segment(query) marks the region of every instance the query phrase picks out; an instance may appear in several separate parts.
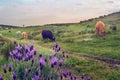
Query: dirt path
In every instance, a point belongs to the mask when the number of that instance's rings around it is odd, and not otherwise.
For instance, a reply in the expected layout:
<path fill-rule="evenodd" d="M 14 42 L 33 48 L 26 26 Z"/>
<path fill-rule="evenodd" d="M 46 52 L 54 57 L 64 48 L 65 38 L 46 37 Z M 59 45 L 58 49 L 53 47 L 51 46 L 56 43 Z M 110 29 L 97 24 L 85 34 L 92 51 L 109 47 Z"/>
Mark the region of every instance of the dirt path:
<path fill-rule="evenodd" d="M 77 53 L 69 53 L 70 55 L 82 57 L 94 60 L 97 61 L 95 60 L 100 61 L 106 63 L 110 66 L 108 67 L 112 67 L 119 68 L 120 70 L 120 60 L 116 59 L 108 58 L 106 58 L 95 56 L 85 54 Z"/>

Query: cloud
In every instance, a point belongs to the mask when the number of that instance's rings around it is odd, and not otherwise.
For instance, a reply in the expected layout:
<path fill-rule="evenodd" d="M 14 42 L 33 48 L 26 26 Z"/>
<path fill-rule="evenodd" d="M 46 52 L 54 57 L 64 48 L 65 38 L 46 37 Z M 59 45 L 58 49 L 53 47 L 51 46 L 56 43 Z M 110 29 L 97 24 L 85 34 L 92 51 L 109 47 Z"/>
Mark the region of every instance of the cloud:
<path fill-rule="evenodd" d="M 107 3 L 113 4 L 115 2 L 113 1 L 107 1 Z"/>
<path fill-rule="evenodd" d="M 54 2 L 58 0 L 56 0 L 35 0 L 38 2 Z"/>
<path fill-rule="evenodd" d="M 102 15 L 119 10 L 120 1 L 118 0 L 84 0 L 10 0 L 1 0 L 0 3 L 0 21 L 1 23 L 14 24 L 20 25 L 21 24 L 29 25 L 34 24 L 41 24 L 61 22 L 74 22 L 82 20 L 89 18 L 90 18 Z"/>

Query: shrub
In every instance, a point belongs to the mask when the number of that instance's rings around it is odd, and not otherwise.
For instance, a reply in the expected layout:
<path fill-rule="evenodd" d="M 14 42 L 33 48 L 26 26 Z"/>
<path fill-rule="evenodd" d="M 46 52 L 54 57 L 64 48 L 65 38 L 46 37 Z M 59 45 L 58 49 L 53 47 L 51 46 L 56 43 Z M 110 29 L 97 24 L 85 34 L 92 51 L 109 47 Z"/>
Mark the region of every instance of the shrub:
<path fill-rule="evenodd" d="M 31 46 L 24 45 L 20 45 L 16 46 L 15 50 L 10 51 L 10 62 L 12 62 L 8 65 L 8 69 L 6 69 L 6 65 L 3 66 L 3 68 L 5 75 L 8 71 L 11 72 L 12 72 L 12 78 L 9 80 L 56 80 L 60 79 L 62 80 L 63 76 L 65 79 L 66 77 L 70 79 L 70 78 L 74 78 L 71 80 L 75 80 L 76 78 L 75 76 L 71 74 L 71 72 L 67 70 L 63 70 L 61 69 L 64 61 L 64 58 L 68 57 L 68 55 L 66 55 L 63 51 L 61 56 L 59 56 L 58 52 L 60 51 L 60 47 L 57 43 L 53 48 L 54 52 L 55 53 L 48 56 L 43 56 L 41 52 L 40 51 L 39 56 L 35 55 L 38 53 L 36 53 L 36 49 L 34 47 L 32 42 L 30 45 Z M 2 78 L 4 77 L 0 75 Z"/>
<path fill-rule="evenodd" d="M 9 56 L 9 52 L 15 48 L 14 44 L 11 42 L 5 42 L 5 43 L 0 50 L 0 54 L 1 52 L 3 56 L 4 54 L 4 56 L 8 61 Z"/>

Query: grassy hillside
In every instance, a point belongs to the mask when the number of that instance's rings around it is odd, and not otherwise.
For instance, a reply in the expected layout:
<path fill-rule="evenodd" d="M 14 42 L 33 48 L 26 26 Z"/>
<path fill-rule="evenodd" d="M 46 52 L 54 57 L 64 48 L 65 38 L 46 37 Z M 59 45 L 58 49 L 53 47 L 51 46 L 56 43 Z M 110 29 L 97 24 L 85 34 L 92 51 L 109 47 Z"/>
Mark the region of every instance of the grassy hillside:
<path fill-rule="evenodd" d="M 56 38 L 56 40 L 60 45 L 62 50 L 68 51 L 68 52 L 72 53 L 66 61 L 64 65 L 66 67 L 63 67 L 69 69 L 79 78 L 83 73 L 86 74 L 88 76 L 90 76 L 92 80 L 119 80 L 120 78 L 120 71 L 119 67 L 117 68 L 110 64 L 106 64 L 106 63 L 89 58 L 81 57 L 77 56 L 76 53 L 79 54 L 83 54 L 91 56 L 96 56 L 101 58 L 102 57 L 107 58 L 120 60 L 120 36 L 120 23 L 119 25 L 120 19 L 120 13 L 114 13 L 106 16 L 102 16 L 98 18 L 95 18 L 80 22 L 81 23 L 65 24 L 55 24 L 40 26 L 36 26 L 20 28 L 16 28 L 4 30 L 0 30 L 0 33 L 2 37 L 0 37 L 0 50 L 7 41 L 4 41 L 7 39 L 9 39 L 12 41 L 16 40 L 19 44 L 24 44 L 28 45 L 30 42 L 34 42 L 35 43 L 35 47 L 37 50 L 37 52 L 41 52 L 46 55 L 53 53 L 50 49 L 52 49 L 54 43 L 48 40 L 43 40 L 41 36 L 40 29 L 47 29 L 51 30 L 54 34 Z M 100 20 L 106 23 L 106 31 L 109 32 L 111 32 L 106 35 L 105 39 L 103 39 L 100 37 L 96 36 L 96 32 L 95 27 L 96 22 Z M 21 34 L 16 34 L 17 31 L 26 32 L 30 32 L 30 34 L 27 41 L 23 40 Z M 3 55 L 0 55 L 0 66 L 4 64 L 9 62 L 4 59 Z M 112 31 L 109 29 L 109 25 L 112 24 L 116 24 L 117 28 L 117 31 Z M 0 68 L 0 74 L 4 74 L 2 68 Z M 6 75 L 7 76 L 4 80 L 8 80 L 9 76 L 10 77 L 12 76 Z M 78 73 L 77 69 L 80 69 L 80 73 Z M 3 39 L 3 38 L 7 38 L 4 40 Z"/>
<path fill-rule="evenodd" d="M 87 54 L 92 55 L 106 57 L 120 59 L 120 42 L 119 44 L 120 36 L 119 38 L 120 32 L 120 23 L 119 25 L 120 19 L 120 14 L 119 12 L 117 13 L 109 14 L 109 15 L 102 17 L 97 18 L 90 20 L 81 22 L 83 23 L 70 24 L 64 25 L 66 24 L 60 25 L 59 24 L 53 25 L 48 25 L 35 27 L 21 28 L 16 28 L 11 30 L 11 33 L 9 33 L 9 30 L 6 30 L 0 31 L 0 33 L 7 37 L 13 37 L 19 39 L 21 39 L 22 38 L 20 34 L 18 35 L 16 35 L 16 32 L 19 31 L 23 32 L 23 31 L 27 32 L 31 32 L 31 34 L 30 39 L 35 41 L 42 45 L 43 46 L 48 47 L 48 45 L 51 46 L 51 42 L 47 41 L 48 42 L 44 42 L 41 37 L 40 30 L 41 29 L 47 29 L 52 30 L 56 38 L 56 41 L 61 44 L 62 48 L 70 52 L 74 52 Z M 106 35 L 106 36 L 105 40 L 101 38 L 96 36 L 96 32 L 95 27 L 96 22 L 100 20 L 104 22 L 105 22 L 106 26 L 106 31 L 109 31 L 110 33 Z M 116 32 L 112 31 L 109 29 L 109 25 L 113 24 L 113 23 L 117 26 L 117 30 Z M 90 41 L 85 41 L 86 39 L 90 39 Z M 43 43 L 45 44 L 42 44 Z"/>

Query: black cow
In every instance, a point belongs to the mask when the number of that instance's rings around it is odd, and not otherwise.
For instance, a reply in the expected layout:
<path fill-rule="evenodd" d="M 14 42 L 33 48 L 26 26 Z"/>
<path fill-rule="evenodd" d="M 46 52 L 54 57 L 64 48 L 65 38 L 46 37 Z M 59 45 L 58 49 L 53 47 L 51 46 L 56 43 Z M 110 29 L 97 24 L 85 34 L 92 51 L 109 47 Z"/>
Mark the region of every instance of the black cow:
<path fill-rule="evenodd" d="M 47 39 L 48 37 L 51 41 L 55 41 L 55 38 L 53 34 L 50 30 L 42 30 L 42 35 L 43 39 Z"/>
<path fill-rule="evenodd" d="M 117 29 L 118 28 L 114 25 L 111 25 L 110 28 L 111 30 L 116 31 Z"/>

